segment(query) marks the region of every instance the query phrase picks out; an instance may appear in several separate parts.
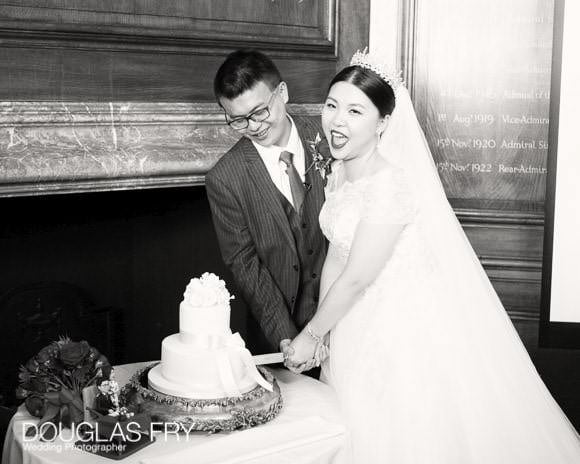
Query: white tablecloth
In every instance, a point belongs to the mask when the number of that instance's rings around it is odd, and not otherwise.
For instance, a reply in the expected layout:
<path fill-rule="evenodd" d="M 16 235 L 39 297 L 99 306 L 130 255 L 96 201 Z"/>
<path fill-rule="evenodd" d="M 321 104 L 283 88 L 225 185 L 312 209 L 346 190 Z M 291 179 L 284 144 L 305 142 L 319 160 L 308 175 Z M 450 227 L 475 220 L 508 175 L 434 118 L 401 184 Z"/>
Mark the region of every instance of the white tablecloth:
<path fill-rule="evenodd" d="M 198 464 L 234 463 L 255 464 L 347 464 L 348 436 L 340 416 L 334 393 L 328 386 L 307 376 L 293 374 L 287 370 L 278 369 L 273 372 L 279 383 L 284 402 L 284 406 L 279 416 L 269 423 L 249 429 L 230 433 L 181 435 L 177 437 L 169 435 L 166 440 L 163 434 L 157 434 L 156 442 L 124 459 L 122 463 L 163 464 L 182 464 L 188 462 Z M 11 421 L 5 440 L 2 464 L 99 463 L 111 464 L 112 460 L 72 448 L 70 443 L 58 438 L 42 449 L 43 444 L 38 441 L 23 443 L 23 429 L 34 420 L 22 406 Z M 134 372 L 148 363 L 139 363 L 115 367 L 115 376 L 120 385 L 124 384 Z"/>

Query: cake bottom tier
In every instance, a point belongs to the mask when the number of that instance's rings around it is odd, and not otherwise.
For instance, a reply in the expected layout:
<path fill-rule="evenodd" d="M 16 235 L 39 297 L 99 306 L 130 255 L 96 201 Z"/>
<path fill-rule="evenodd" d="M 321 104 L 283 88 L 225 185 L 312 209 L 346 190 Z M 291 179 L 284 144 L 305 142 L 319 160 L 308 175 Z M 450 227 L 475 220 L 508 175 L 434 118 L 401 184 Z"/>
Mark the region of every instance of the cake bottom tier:
<path fill-rule="evenodd" d="M 162 349 L 161 364 L 150 370 L 148 375 L 149 385 L 157 391 L 170 395 L 187 398 L 210 399 L 237 395 L 247 392 L 257 385 L 246 363 L 252 361 L 249 353 L 244 347 L 234 346 L 226 346 L 215 349 L 200 349 L 182 342 L 178 333 L 165 338 L 162 343 Z"/>

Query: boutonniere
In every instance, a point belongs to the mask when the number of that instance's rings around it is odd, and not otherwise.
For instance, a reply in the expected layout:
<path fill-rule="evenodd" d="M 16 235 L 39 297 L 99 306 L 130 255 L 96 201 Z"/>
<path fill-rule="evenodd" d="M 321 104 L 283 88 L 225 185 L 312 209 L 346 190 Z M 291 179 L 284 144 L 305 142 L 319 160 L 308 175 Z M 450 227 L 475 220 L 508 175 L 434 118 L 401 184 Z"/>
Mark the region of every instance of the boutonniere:
<path fill-rule="evenodd" d="M 328 176 L 331 172 L 331 164 L 334 159 L 331 154 L 330 148 L 326 139 L 322 139 L 319 133 L 317 133 L 314 141 L 307 141 L 311 152 L 312 161 L 306 170 L 305 174 L 309 172 L 313 168 L 318 172 L 324 181 L 324 185 L 326 185 Z"/>

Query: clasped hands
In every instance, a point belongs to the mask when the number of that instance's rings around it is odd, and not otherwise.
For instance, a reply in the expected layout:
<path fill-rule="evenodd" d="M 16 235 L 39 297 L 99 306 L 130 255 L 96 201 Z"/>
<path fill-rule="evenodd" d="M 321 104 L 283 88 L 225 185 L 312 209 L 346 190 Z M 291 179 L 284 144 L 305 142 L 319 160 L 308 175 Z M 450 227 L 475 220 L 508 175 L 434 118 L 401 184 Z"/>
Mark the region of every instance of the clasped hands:
<path fill-rule="evenodd" d="M 319 366 L 329 355 L 328 340 L 326 336 L 322 342 L 318 342 L 303 331 L 292 340 L 288 339 L 283 339 L 280 343 L 280 349 L 284 356 L 284 365 L 291 371 L 295 373 L 301 373 Z"/>

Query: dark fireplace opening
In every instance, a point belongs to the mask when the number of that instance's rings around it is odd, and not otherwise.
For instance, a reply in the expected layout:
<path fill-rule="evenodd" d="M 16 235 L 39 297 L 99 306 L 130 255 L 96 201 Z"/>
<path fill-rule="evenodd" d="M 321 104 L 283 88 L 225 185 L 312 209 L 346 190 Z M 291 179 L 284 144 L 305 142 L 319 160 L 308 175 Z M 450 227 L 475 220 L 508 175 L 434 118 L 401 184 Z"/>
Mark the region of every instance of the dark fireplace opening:
<path fill-rule="evenodd" d="M 160 189 L 57 195 L 0 199 L 1 210 L 0 241 L 1 259 L 0 274 L 0 405 L 14 405 L 17 401 L 13 394 L 18 380 L 18 367 L 50 342 L 65 334 L 76 340 L 85 339 L 102 352 L 115 364 L 159 359 L 162 338 L 178 331 L 178 309 L 185 287 L 191 278 L 208 271 L 222 276 L 233 293 L 237 292 L 221 259 L 204 187 Z M 246 335 L 246 309 L 240 297 L 232 302 L 232 329 Z"/>

